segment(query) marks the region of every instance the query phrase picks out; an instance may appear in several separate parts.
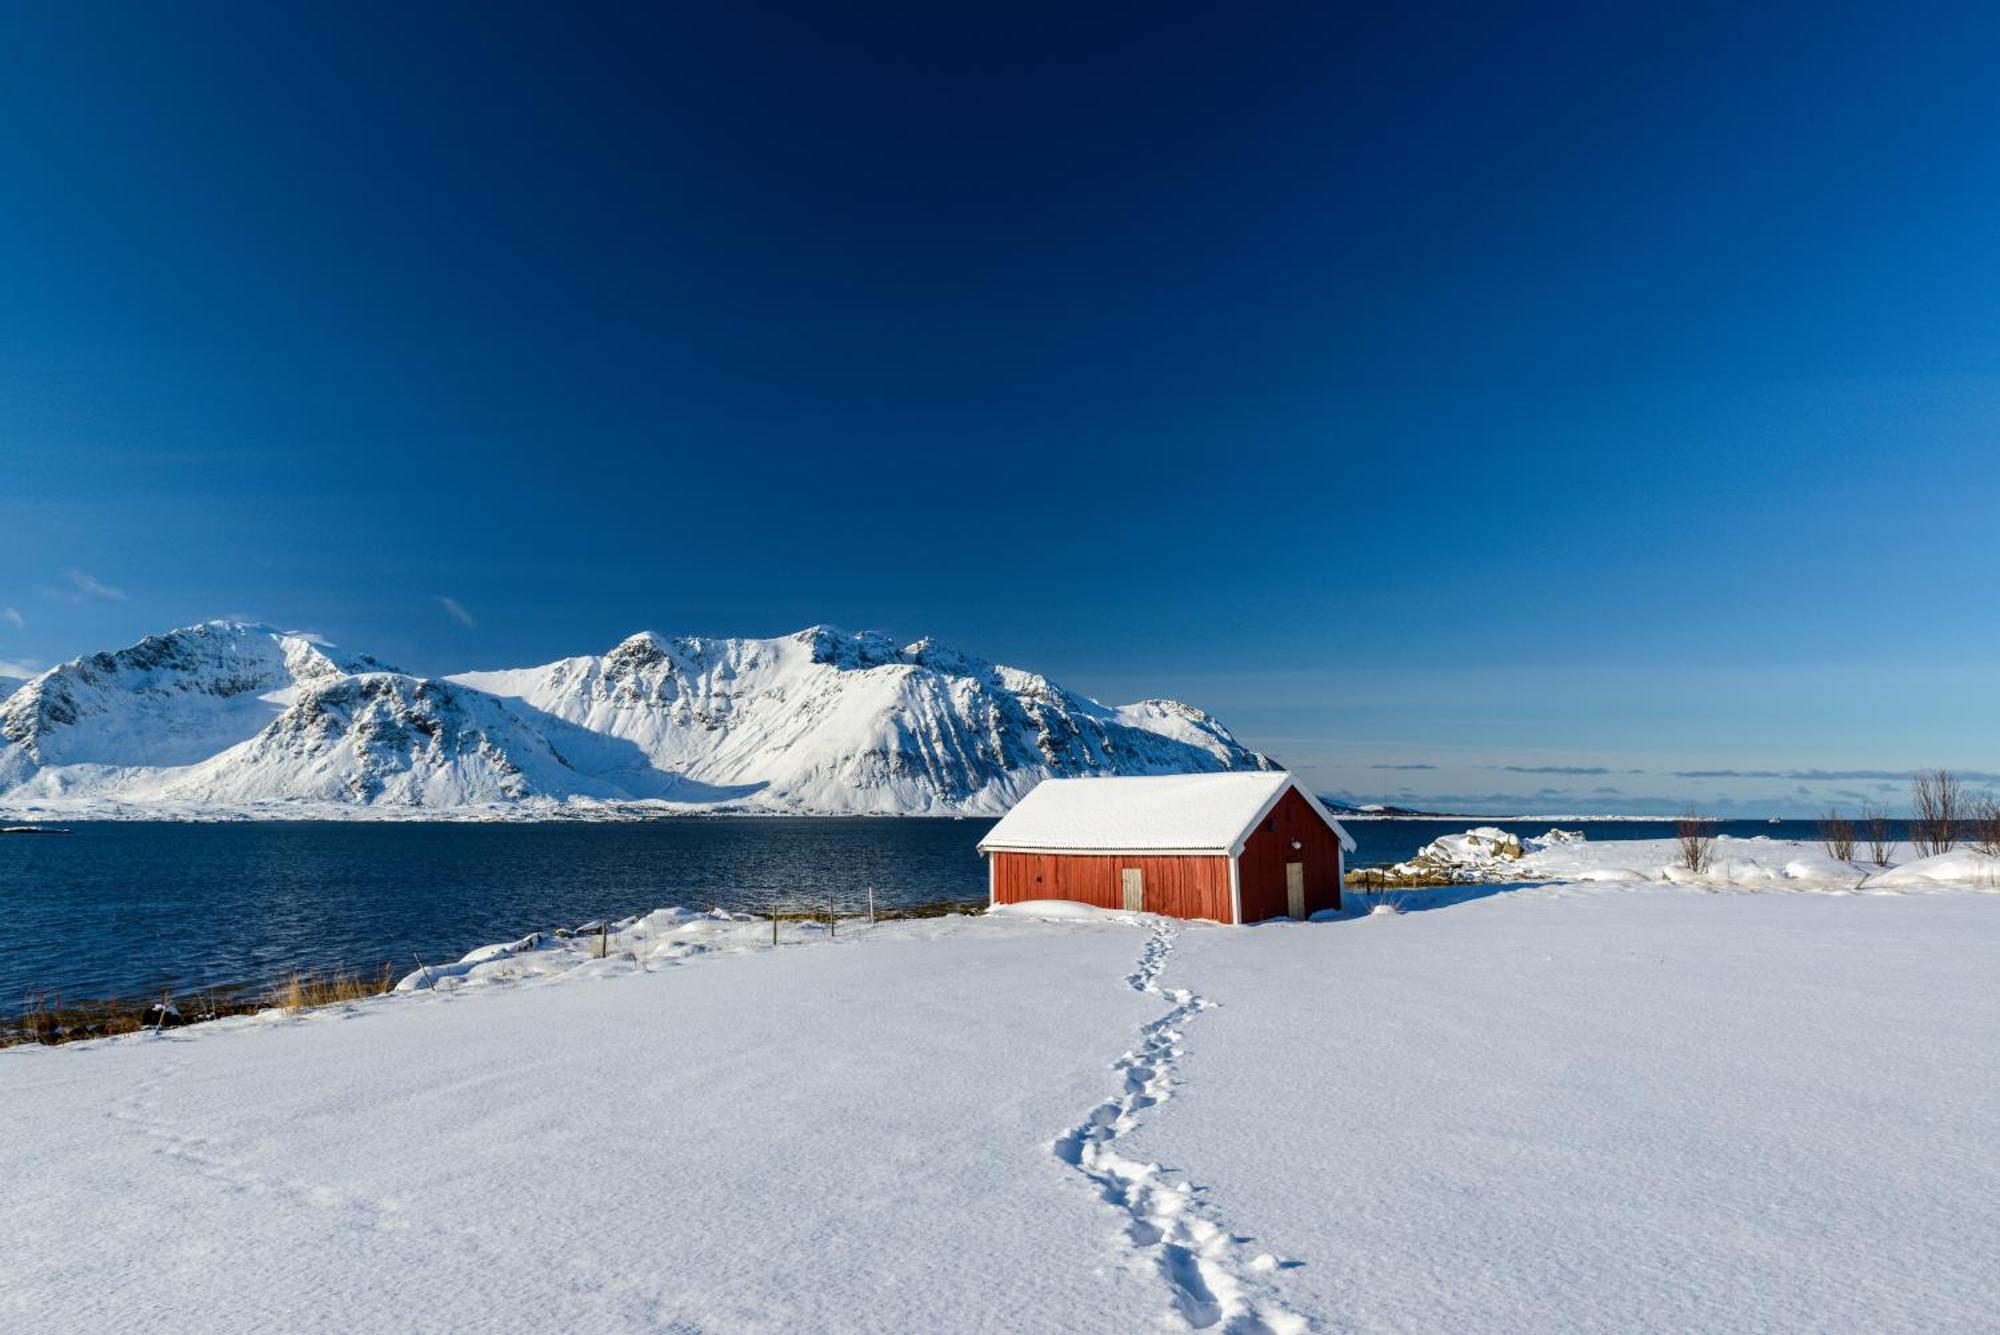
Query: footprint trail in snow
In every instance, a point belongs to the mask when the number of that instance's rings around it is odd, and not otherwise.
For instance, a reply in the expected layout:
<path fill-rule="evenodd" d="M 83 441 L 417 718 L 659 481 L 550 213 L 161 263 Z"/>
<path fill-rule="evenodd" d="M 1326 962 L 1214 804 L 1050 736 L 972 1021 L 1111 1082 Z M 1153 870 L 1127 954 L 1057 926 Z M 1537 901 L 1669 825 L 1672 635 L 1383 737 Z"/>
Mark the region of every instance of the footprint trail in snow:
<path fill-rule="evenodd" d="M 1136 1127 L 1141 1113 L 1171 1096 L 1182 1047 L 1182 1025 L 1213 1004 L 1189 990 L 1162 988 L 1158 982 L 1174 947 L 1174 932 L 1166 922 L 1155 924 L 1134 970 L 1124 981 L 1135 990 L 1161 997 L 1172 1006 L 1164 1015 L 1140 1029 L 1142 1042 L 1112 1065 L 1122 1077 L 1121 1089 L 1092 1110 L 1087 1119 L 1052 1142 L 1055 1155 L 1091 1181 L 1105 1201 L 1126 1215 L 1123 1237 L 1135 1264 L 1153 1266 L 1169 1287 L 1175 1309 L 1191 1328 L 1220 1330 L 1230 1335 L 1296 1335 L 1312 1328 L 1307 1319 L 1282 1306 L 1261 1276 L 1278 1268 L 1269 1254 L 1247 1255 L 1247 1242 L 1202 1213 L 1200 1188 L 1185 1179 L 1171 1180 L 1159 1164 L 1138 1161 L 1117 1153 L 1116 1142 Z"/>

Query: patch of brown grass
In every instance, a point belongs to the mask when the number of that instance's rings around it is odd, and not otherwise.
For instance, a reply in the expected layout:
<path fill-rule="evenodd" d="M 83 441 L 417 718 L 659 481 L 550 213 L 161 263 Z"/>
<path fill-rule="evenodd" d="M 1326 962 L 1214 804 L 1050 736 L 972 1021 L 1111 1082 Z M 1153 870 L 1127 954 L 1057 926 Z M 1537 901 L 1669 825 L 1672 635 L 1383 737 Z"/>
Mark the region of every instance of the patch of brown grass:
<path fill-rule="evenodd" d="M 186 999 L 164 998 L 154 1002 L 135 1002 L 120 998 L 67 1001 L 58 993 L 30 993 L 16 1016 L 0 1019 L 0 1047 L 28 1044 L 51 1045 L 130 1033 L 153 1027 L 173 1027 L 260 1009 L 256 1002 L 240 994 L 211 990 Z M 171 1003 L 171 1010 L 161 1003 Z"/>
<path fill-rule="evenodd" d="M 326 972 L 296 971 L 276 984 L 267 998 L 268 1004 L 292 1012 L 320 1006 L 349 1003 L 385 993 L 393 986 L 394 980 L 390 966 L 385 964 L 379 977 L 372 979 L 338 968 Z"/>
<path fill-rule="evenodd" d="M 234 1015 L 250 1014 L 274 1006 L 293 1012 L 319 1006 L 353 1002 L 388 992 L 395 980 L 391 966 L 385 963 L 379 976 L 368 977 L 338 968 L 323 972 L 297 971 L 266 989 L 211 988 L 186 996 L 163 995 L 156 1000 L 137 1002 L 122 998 L 67 1001 L 57 992 L 30 993 L 14 1017 L 0 1016 L 0 1047 L 28 1044 L 52 1045 L 138 1032 L 150 1028 L 175 1028 Z"/>
<path fill-rule="evenodd" d="M 35 994 L 27 999 L 20 1013 L 6 1029 L 0 1031 L 0 1045 L 34 1043 L 51 1045 L 68 1041 L 138 1031 L 143 1009 L 118 1001 L 74 1003 L 65 1003 L 59 994 Z"/>

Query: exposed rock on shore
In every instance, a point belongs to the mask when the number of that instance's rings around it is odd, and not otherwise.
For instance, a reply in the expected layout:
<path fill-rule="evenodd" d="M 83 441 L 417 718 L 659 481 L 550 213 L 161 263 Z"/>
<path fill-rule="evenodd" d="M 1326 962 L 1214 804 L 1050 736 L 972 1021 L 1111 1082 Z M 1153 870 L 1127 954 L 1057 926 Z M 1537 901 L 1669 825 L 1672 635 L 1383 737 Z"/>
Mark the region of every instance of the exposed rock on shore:
<path fill-rule="evenodd" d="M 1432 841 L 1409 860 L 1386 868 L 1360 869 L 1347 873 L 1347 884 L 1354 887 L 1397 888 L 1533 879 L 1520 864 L 1528 852 L 1558 845 L 1583 842 L 1583 833 L 1551 829 L 1547 834 L 1523 842 L 1516 834 L 1494 827 L 1479 827 Z"/>

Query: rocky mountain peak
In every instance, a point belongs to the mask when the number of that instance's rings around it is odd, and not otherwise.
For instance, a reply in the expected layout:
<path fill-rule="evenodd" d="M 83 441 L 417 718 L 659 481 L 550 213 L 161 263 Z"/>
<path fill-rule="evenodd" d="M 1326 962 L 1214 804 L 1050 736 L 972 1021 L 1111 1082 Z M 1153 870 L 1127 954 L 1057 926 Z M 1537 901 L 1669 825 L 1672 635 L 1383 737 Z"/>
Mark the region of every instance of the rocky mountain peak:
<path fill-rule="evenodd" d="M 307 636 L 225 621 L 187 628 L 65 664 L 0 702 L 0 807 L 25 794 L 132 804 L 169 800 L 200 805 L 310 802 L 346 806 L 667 801 L 680 810 L 750 809 L 806 813 L 997 814 L 1045 777 L 1272 768 L 1204 711 L 1169 700 L 1108 707 L 1031 673 L 996 665 L 925 638 L 903 646 L 885 635 L 818 625 L 774 640 L 631 635 L 604 654 L 434 680 L 397 673 Z"/>
<path fill-rule="evenodd" d="M 805 629 L 792 637 L 811 646 L 813 661 L 846 670 L 863 670 L 900 663 L 902 659 L 900 648 L 892 638 L 875 631 L 849 632 L 833 626 L 819 625 Z"/>

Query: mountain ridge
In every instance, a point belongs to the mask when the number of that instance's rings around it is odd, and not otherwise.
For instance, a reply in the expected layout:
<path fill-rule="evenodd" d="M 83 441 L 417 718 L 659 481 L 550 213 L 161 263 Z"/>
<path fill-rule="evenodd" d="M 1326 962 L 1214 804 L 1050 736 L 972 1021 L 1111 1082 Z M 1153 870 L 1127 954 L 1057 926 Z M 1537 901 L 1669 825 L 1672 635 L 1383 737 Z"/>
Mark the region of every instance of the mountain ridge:
<path fill-rule="evenodd" d="M 998 815 L 1044 777 L 1277 768 L 1203 710 L 1171 699 L 1108 706 L 1027 670 L 1005 667 L 924 638 L 903 645 L 884 635 L 820 625 L 775 638 L 630 635 L 609 649 L 530 667 L 417 676 L 296 632 L 220 620 L 148 637 L 125 649 L 81 656 L 32 678 L 0 701 L 0 811 L 61 814 L 326 815 L 719 813 Z"/>

